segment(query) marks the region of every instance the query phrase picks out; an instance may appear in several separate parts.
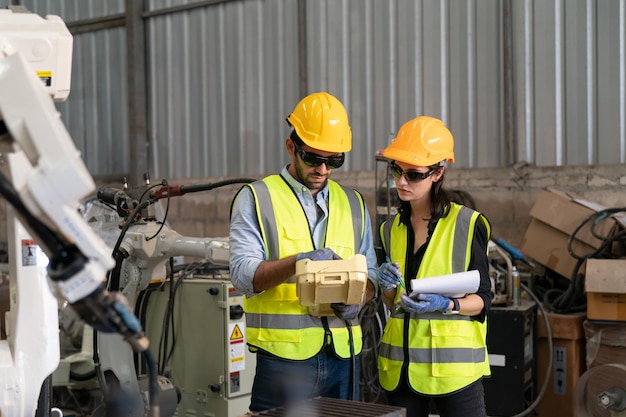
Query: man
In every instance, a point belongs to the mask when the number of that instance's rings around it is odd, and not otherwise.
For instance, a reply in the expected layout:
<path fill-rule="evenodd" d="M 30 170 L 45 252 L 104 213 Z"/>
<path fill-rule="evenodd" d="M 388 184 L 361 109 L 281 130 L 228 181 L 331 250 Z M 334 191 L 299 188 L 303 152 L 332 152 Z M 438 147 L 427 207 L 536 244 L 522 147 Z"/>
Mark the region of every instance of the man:
<path fill-rule="evenodd" d="M 370 219 L 361 195 L 354 190 L 346 189 L 329 179 L 332 169 L 341 167 L 350 148 L 352 136 L 345 107 L 333 96 L 324 92 L 310 94 L 301 100 L 286 120 L 293 131 L 284 144 L 292 161 L 282 169 L 281 173 L 244 186 L 233 201 L 230 230 L 230 263 L 232 284 L 245 295 L 244 306 L 246 314 L 247 339 L 250 350 L 257 353 L 257 365 L 250 407 L 250 411 L 262 411 L 316 396 L 358 400 L 359 361 L 354 359 L 362 349 L 362 336 L 358 315 L 361 305 L 332 304 L 335 316 L 317 317 L 309 315 L 306 307 L 302 307 L 296 294 L 295 263 L 302 259 L 320 260 L 347 259 L 358 253 L 366 256 L 369 276 L 365 301 L 369 301 L 377 292 L 376 263 Z"/>

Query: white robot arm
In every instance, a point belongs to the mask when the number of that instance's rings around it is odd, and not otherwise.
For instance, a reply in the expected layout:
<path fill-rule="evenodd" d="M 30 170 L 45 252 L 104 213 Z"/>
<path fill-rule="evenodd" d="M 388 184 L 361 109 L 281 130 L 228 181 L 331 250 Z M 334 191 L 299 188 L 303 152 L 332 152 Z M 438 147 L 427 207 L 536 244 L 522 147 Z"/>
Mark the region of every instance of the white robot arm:
<path fill-rule="evenodd" d="M 33 14 L 0 10 L 0 151 L 4 160 L 0 176 L 0 192 L 12 207 L 18 220 L 16 228 L 8 227 L 14 238 L 23 240 L 21 224 L 41 247 L 49 259 L 47 271 L 51 286 L 58 297 L 70 303 L 85 321 L 99 331 L 119 333 L 138 351 L 147 351 L 148 342 L 121 295 L 109 293 L 106 289 L 105 275 L 115 264 L 107 246 L 93 231 L 77 211 L 78 201 L 95 190 L 95 185 L 57 112 L 51 97 L 63 100 L 69 92 L 72 37 L 59 17 L 49 16 L 45 19 Z M 0 341 L 0 413 L 7 417 L 33 416 L 42 381 L 56 368 L 59 360 L 58 331 L 49 320 L 57 314 L 56 304 L 50 302 L 50 294 L 40 274 L 32 281 L 25 269 L 16 269 L 11 277 L 12 290 L 18 293 L 11 308 L 7 341 Z M 39 316 L 25 310 L 27 301 Z"/>

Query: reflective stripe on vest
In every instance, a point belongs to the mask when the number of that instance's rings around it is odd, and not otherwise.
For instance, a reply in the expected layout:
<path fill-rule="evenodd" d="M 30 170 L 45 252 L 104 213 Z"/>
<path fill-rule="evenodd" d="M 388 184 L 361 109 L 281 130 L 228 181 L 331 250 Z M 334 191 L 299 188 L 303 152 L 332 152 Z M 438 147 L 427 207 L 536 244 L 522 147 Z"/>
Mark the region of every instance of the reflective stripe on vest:
<path fill-rule="evenodd" d="M 325 332 L 322 319 L 308 315 L 308 308 L 300 305 L 296 290 L 296 277 L 291 277 L 282 284 L 250 298 L 244 297 L 244 308 L 246 313 L 247 337 L 249 344 L 280 357 L 296 360 L 308 359 L 318 353 L 325 343 Z M 268 260 L 274 260 L 315 249 L 304 211 L 290 186 L 278 175 L 274 175 L 249 185 L 255 199 L 257 216 L 266 250 Z M 325 246 L 347 259 L 353 256 L 360 246 L 362 240 L 364 216 L 364 205 L 358 192 L 345 189 L 335 182 L 329 181 L 329 212 Z M 350 358 L 349 334 L 345 322 L 333 316 L 326 318 L 331 333 L 334 348 L 339 357 Z M 362 346 L 362 332 L 357 320 L 353 320 L 354 353 L 360 353 Z"/>
<path fill-rule="evenodd" d="M 469 363 L 477 361 L 481 362 L 485 360 L 486 354 L 486 350 L 483 348 L 472 349 L 458 348 L 409 348 L 409 358 L 410 362 L 415 363 L 432 364 L 433 362 L 438 363 Z M 392 360 L 398 361 L 402 361 L 404 357 L 404 352 L 403 347 L 393 346 L 386 344 L 380 346 L 380 354 Z"/>
<path fill-rule="evenodd" d="M 486 346 L 486 323 L 480 323 L 462 315 L 444 315 L 440 313 L 410 314 L 408 329 L 405 334 L 405 314 L 394 312 L 387 323 L 379 351 L 379 376 L 382 387 L 390 392 L 398 386 L 404 359 L 405 345 L 408 352 L 408 373 L 410 386 L 418 392 L 430 395 L 446 394 L 463 388 L 484 375 L 490 375 Z M 476 221 L 483 221 L 490 236 L 490 226 L 483 216 L 471 209 L 452 203 L 448 215 L 438 221 L 417 274 L 417 279 L 466 271 L 469 264 Z M 399 222 L 399 215 L 381 225 L 382 243 L 391 260 L 400 264 L 400 269 L 404 275 L 407 247 L 407 227 Z M 396 295 L 396 304 L 400 296 L 399 290 Z"/>

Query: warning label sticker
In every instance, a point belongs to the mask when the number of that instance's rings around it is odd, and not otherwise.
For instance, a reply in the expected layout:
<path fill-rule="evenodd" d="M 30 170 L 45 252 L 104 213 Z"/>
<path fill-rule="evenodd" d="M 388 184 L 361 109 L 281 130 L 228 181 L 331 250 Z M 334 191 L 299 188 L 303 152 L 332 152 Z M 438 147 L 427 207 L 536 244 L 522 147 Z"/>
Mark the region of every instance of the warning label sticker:
<path fill-rule="evenodd" d="M 243 339 L 243 334 L 239 326 L 240 325 L 235 324 L 233 329 L 231 332 L 230 340 L 234 340 Z"/>
<path fill-rule="evenodd" d="M 33 240 L 22 240 L 21 244 L 22 246 L 22 266 L 33 266 L 37 265 L 37 246 Z"/>
<path fill-rule="evenodd" d="M 229 340 L 229 372 L 237 372 L 245 369 L 245 352 L 246 348 L 245 339 L 245 328 L 243 323 L 235 323 L 233 324 L 229 324 L 229 331 L 230 335 Z"/>
<path fill-rule="evenodd" d="M 22 266 L 47 266 L 49 262 L 48 258 L 41 248 L 34 240 L 28 239 L 22 239 L 21 242 L 22 262 Z"/>

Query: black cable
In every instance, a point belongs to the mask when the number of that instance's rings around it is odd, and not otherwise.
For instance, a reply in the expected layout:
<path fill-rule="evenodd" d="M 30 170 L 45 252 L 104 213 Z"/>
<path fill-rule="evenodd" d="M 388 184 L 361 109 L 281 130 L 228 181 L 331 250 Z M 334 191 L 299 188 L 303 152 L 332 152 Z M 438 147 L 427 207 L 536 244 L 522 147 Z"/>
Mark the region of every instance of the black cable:
<path fill-rule="evenodd" d="M 161 221 L 159 229 L 155 232 L 153 236 L 144 238 L 147 242 L 157 237 L 162 230 L 166 222 L 170 206 L 171 196 L 168 194 L 167 198 L 166 207 L 163 220 Z M 162 185 L 168 187 L 168 183 L 167 180 L 163 179 L 162 181 Z"/>
<path fill-rule="evenodd" d="M 165 358 L 165 362 L 164 366 L 167 366 L 172 358 L 176 344 L 175 317 L 174 313 L 175 297 L 184 280 L 190 276 L 206 267 L 209 263 L 190 263 L 184 270 L 175 282 L 173 290 L 170 295 L 171 304 L 169 308 L 169 319 L 171 323 L 172 341 L 168 352 Z"/>
<path fill-rule="evenodd" d="M 363 338 L 363 346 L 360 358 L 361 365 L 360 380 L 360 384 L 361 388 L 360 393 L 361 401 L 366 402 L 375 403 L 384 402 L 384 392 L 379 383 L 377 366 L 378 352 L 384 328 L 384 308 L 380 297 L 372 300 L 364 306 L 360 313 L 360 320 Z"/>
<path fill-rule="evenodd" d="M 351 320 L 345 320 L 346 327 L 348 332 L 349 339 L 350 355 L 350 385 L 351 389 L 349 399 L 355 401 L 357 400 L 357 384 L 359 383 L 356 379 L 356 360 L 354 350 L 354 343 L 352 327 L 350 321 Z"/>
<path fill-rule="evenodd" d="M 152 190 L 158 187 L 163 186 L 166 181 L 164 178 L 160 184 L 155 184 L 146 188 L 140 196 L 138 201 L 140 202 L 138 203 L 142 203 L 145 196 Z M 146 200 L 144 201 L 149 201 L 150 199 Z"/>
<path fill-rule="evenodd" d="M 149 349 L 145 349 L 142 353 L 145 361 L 147 363 L 149 379 L 149 396 L 150 410 L 149 417 L 157 417 L 160 415 L 159 408 L 159 398 L 158 381 L 157 376 L 158 376 L 156 364 L 152 355 L 151 351 Z"/>
<path fill-rule="evenodd" d="M 138 318 L 143 329 L 146 329 L 148 308 L 152 293 L 155 291 L 162 291 L 165 281 L 158 283 L 152 283 L 144 290 L 138 293 L 135 309 Z M 139 352 L 134 352 L 135 368 L 138 375 L 140 369 L 146 369 L 147 365 L 143 360 L 143 356 L 139 356 Z"/>
<path fill-rule="evenodd" d="M 123 261 L 130 255 L 126 251 L 122 251 L 118 250 L 117 252 L 114 252 L 113 257 L 115 261 L 115 265 L 113 269 L 108 273 L 108 284 L 109 290 L 115 291 L 119 291 L 120 285 L 120 278 Z"/>
<path fill-rule="evenodd" d="M 614 242 L 626 240 L 626 230 L 623 230 L 610 236 L 605 236 L 598 233 L 597 229 L 603 221 L 609 219 L 612 214 L 626 211 L 626 207 L 621 208 L 611 208 L 598 211 L 593 213 L 583 220 L 572 232 L 568 237 L 567 248 L 569 254 L 577 261 L 573 269 L 570 277 L 569 284 L 565 290 L 554 288 L 548 289 L 543 295 L 542 301 L 548 306 L 551 311 L 562 314 L 572 312 L 579 312 L 587 310 L 584 284 L 585 277 L 581 269 L 586 260 L 593 258 L 599 259 L 606 258 L 612 258 L 616 257 L 607 251 Z M 573 244 L 578 234 L 588 223 L 591 223 L 590 228 L 592 235 L 601 242 L 598 248 L 586 254 L 580 254 L 575 252 L 573 248 Z"/>
<path fill-rule="evenodd" d="M 176 296 L 182 282 L 188 277 L 206 265 L 203 263 L 191 263 L 186 265 L 178 278 L 174 279 L 173 273 L 170 277 L 170 293 L 168 299 L 167 306 L 163 315 L 163 327 L 159 341 L 159 372 L 163 374 L 168 365 L 176 347 L 176 331 L 174 311 Z M 170 341 L 170 331 L 171 333 L 171 344 Z"/>
<path fill-rule="evenodd" d="M 167 303 L 162 322 L 161 334 L 159 339 L 158 358 L 157 362 L 159 371 L 159 374 L 164 375 L 167 362 L 167 353 L 166 353 L 168 342 L 170 325 L 174 325 L 170 321 L 171 314 L 170 309 L 173 308 L 173 297 L 175 293 L 174 288 L 174 279 L 175 281 L 174 273 L 173 258 L 169 258 L 170 269 L 169 278 L 169 286 L 170 288 Z"/>
<path fill-rule="evenodd" d="M 172 274 L 170 278 L 170 289 L 167 306 L 164 314 L 163 323 L 164 323 L 162 336 L 160 342 L 160 353 L 162 347 L 162 353 L 160 357 L 160 365 L 163 373 L 169 365 L 170 358 L 173 354 L 176 343 L 176 332 L 174 308 L 175 308 L 175 299 L 180 282 L 186 277 L 186 270 L 177 278 Z M 171 330 L 171 345 L 169 342 L 169 338 L 170 328 Z M 172 261 L 172 271 L 173 269 L 173 259 Z"/>
<path fill-rule="evenodd" d="M 251 183 L 257 181 L 257 179 L 249 178 L 235 178 L 208 184 L 186 185 L 181 187 L 180 192 L 184 194 L 194 192 L 206 191 L 224 186 L 236 184 L 241 183 Z"/>
<path fill-rule="evenodd" d="M 133 211 L 129 217 L 125 221 L 112 252 L 114 258 L 119 249 L 127 231 L 131 224 L 135 223 L 135 219 L 137 215 L 142 209 L 155 202 L 155 200 L 146 200 L 138 205 Z"/>

